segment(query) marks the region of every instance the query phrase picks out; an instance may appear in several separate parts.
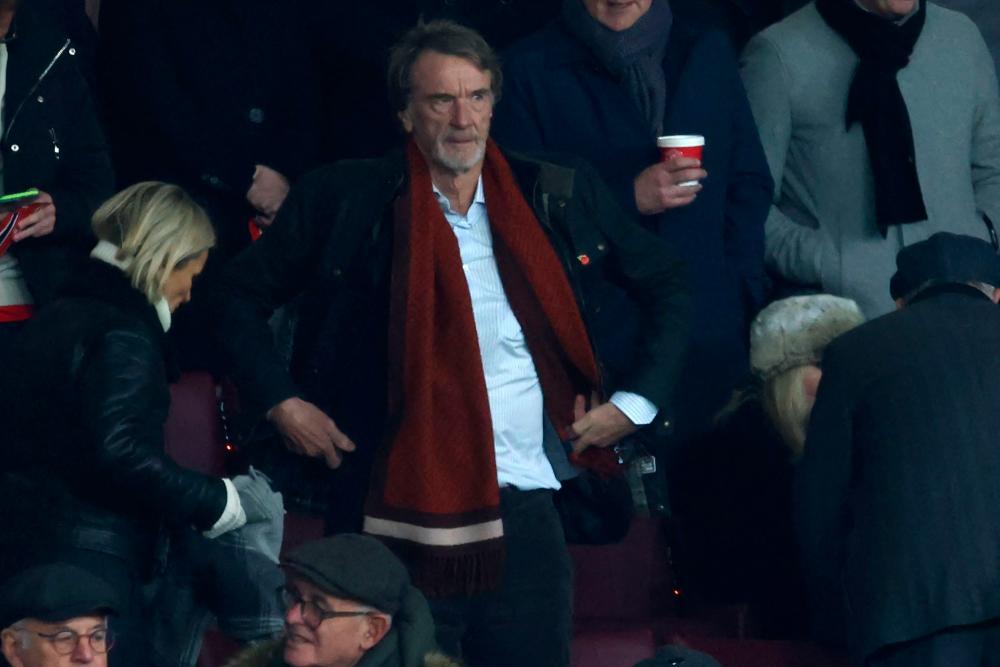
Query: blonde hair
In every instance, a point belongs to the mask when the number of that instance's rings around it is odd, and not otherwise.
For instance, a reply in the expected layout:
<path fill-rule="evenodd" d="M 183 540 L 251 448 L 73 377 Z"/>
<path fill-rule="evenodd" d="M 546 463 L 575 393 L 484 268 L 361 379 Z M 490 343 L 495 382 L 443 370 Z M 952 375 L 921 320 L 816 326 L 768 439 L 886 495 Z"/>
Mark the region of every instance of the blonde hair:
<path fill-rule="evenodd" d="M 812 365 L 801 365 L 786 370 L 765 381 L 760 390 L 760 400 L 762 407 L 790 451 L 793 460 L 800 458 L 803 453 L 809 419 L 813 402 L 805 391 L 805 377 Z"/>
<path fill-rule="evenodd" d="M 142 292 L 153 304 L 162 297 L 163 286 L 171 273 L 215 244 L 215 234 L 207 214 L 186 192 L 176 185 L 152 181 L 133 184 L 107 200 L 93 215 L 92 228 L 98 239 L 119 247 L 116 259 L 126 264 L 125 271 L 135 288 Z"/>

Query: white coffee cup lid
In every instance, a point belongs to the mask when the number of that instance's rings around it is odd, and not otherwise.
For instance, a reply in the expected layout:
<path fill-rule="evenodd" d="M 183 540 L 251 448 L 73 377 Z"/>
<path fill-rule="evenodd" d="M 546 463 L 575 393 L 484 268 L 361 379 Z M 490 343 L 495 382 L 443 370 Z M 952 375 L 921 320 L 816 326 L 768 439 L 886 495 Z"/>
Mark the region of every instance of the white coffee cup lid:
<path fill-rule="evenodd" d="M 705 138 L 701 135 L 669 135 L 665 136 L 661 136 L 657 138 L 657 146 L 661 148 L 677 148 L 699 146 L 705 146 Z"/>

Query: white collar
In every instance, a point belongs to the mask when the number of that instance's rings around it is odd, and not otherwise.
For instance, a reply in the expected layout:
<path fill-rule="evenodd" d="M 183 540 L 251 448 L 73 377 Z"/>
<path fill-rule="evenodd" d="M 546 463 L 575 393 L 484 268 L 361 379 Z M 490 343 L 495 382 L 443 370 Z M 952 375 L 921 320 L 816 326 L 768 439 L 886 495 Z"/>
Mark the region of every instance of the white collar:
<path fill-rule="evenodd" d="M 433 192 L 439 203 L 446 212 L 453 212 L 450 201 L 432 181 L 432 186 Z M 485 198 L 482 175 L 480 175 L 477 181 L 477 185 L 472 204 L 481 204 L 485 205 Z"/>
<path fill-rule="evenodd" d="M 100 240 L 90 253 L 90 257 L 114 266 L 126 273 L 132 262 L 131 258 L 120 259 L 118 255 L 121 248 L 107 241 Z M 168 302 L 163 296 L 153 305 L 164 332 L 168 331 L 171 325 L 171 314 Z"/>

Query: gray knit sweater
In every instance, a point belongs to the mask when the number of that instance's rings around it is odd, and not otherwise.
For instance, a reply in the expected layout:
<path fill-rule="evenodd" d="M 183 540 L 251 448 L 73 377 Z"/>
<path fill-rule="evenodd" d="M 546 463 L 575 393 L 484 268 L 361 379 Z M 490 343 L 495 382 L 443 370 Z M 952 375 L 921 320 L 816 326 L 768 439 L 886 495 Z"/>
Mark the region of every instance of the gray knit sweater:
<path fill-rule="evenodd" d="M 859 58 L 824 21 L 812 3 L 753 38 L 742 56 L 742 74 L 776 186 L 774 204 L 766 224 L 766 258 L 769 268 L 795 282 L 820 286 L 823 291 L 855 299 L 869 318 L 892 309 L 888 286 L 897 250 L 941 230 L 989 238 L 980 214 L 985 211 L 1000 226 L 1000 99 L 993 62 L 979 31 L 966 16 L 929 3 L 925 25 L 908 65 L 897 75 L 912 123 L 918 174 L 928 214 L 926 221 L 891 228 L 883 240 L 875 224 L 873 180 L 862 130 L 858 123 L 846 132 L 844 122 L 847 94 Z"/>

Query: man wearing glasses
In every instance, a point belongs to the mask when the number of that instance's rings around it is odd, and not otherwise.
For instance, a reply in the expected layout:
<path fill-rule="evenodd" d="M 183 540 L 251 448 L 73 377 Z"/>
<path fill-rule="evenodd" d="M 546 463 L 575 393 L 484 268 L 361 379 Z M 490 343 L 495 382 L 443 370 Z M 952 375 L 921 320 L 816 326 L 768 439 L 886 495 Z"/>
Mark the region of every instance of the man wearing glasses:
<path fill-rule="evenodd" d="M 341 535 L 308 543 L 291 552 L 283 562 L 288 582 L 277 591 L 286 605 L 284 638 L 249 649 L 230 663 L 231 667 L 455 667 L 451 661 L 435 653 L 434 626 L 427 600 L 411 583 L 406 567 L 381 543 L 372 537 L 354 534 Z"/>
<path fill-rule="evenodd" d="M 107 615 L 114 613 L 114 593 L 103 580 L 80 568 L 62 562 L 34 567 L 12 577 L 0 587 L 0 648 L 11 667 L 64 667 L 79 665 L 107 667 L 108 653 L 114 644 L 114 633 L 108 628 Z"/>

